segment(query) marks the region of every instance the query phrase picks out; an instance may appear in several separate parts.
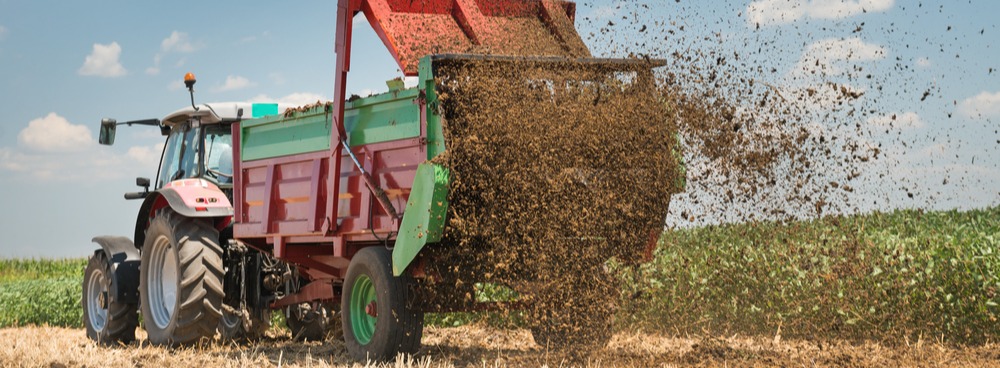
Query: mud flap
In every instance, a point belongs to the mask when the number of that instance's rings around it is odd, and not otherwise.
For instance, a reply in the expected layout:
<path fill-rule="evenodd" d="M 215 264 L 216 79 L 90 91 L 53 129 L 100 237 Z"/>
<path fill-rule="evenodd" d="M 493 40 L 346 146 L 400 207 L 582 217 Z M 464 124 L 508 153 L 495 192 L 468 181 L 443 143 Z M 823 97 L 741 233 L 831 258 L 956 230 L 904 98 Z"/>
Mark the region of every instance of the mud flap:
<path fill-rule="evenodd" d="M 448 202 L 447 196 L 450 177 L 450 172 L 446 167 L 426 162 L 418 167 L 392 255 L 392 267 L 394 276 L 400 276 L 408 266 L 416 257 L 426 244 L 439 242 L 442 236 L 447 214 Z"/>
<path fill-rule="evenodd" d="M 139 276 L 140 254 L 130 239 L 119 236 L 99 236 L 91 239 L 102 247 L 94 252 L 104 252 L 107 260 L 111 263 L 111 283 L 110 296 L 111 300 L 118 303 L 135 304 L 139 302 L 138 290 L 139 286 Z"/>

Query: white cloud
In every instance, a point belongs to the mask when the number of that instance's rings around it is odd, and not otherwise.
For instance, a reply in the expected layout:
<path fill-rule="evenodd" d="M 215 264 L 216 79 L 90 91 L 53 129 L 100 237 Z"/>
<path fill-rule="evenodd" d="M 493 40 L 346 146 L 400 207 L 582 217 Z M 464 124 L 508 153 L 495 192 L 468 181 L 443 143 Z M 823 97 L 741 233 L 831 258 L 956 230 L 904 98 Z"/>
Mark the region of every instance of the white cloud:
<path fill-rule="evenodd" d="M 157 75 L 161 71 L 160 64 L 164 56 L 171 53 L 191 53 L 200 49 L 202 45 L 191 41 L 189 36 L 186 32 L 181 32 L 174 30 L 168 37 L 161 41 L 160 51 L 154 57 L 153 66 L 146 68 L 146 74 L 153 75 Z M 184 59 L 180 59 L 174 66 L 179 67 L 184 64 Z"/>
<path fill-rule="evenodd" d="M 311 93 L 302 92 L 298 93 L 294 93 L 278 98 L 272 98 L 266 95 L 261 94 L 250 99 L 248 102 L 266 102 L 302 106 L 315 103 L 318 101 L 329 101 L 330 98 L 322 95 Z"/>
<path fill-rule="evenodd" d="M 123 76 L 128 73 L 119 60 L 122 49 L 118 43 L 113 41 L 110 45 L 94 44 L 92 53 L 86 57 L 83 65 L 78 71 L 79 75 L 89 76 L 112 77 L 118 77 Z"/>
<path fill-rule="evenodd" d="M 155 172 L 162 148 L 162 143 L 130 147 L 125 152 L 96 144 L 90 130 L 85 125 L 75 125 L 53 112 L 44 117 L 32 120 L 19 134 L 17 147 L 0 147 L 0 181 L 55 182 L 102 182 L 121 179 L 139 172 Z"/>
<path fill-rule="evenodd" d="M 944 155 L 949 149 L 948 145 L 941 143 L 934 143 L 936 144 L 931 144 L 926 147 L 920 151 L 924 155 L 930 157 L 939 156 Z"/>
<path fill-rule="evenodd" d="M 161 52 L 166 53 L 172 52 L 185 53 L 190 53 L 196 51 L 200 46 L 191 42 L 187 33 L 181 32 L 175 30 L 165 39 L 161 43 Z"/>
<path fill-rule="evenodd" d="M 905 130 L 925 127 L 925 123 L 917 113 L 913 112 L 904 112 L 902 113 L 895 113 L 882 116 L 872 117 L 868 119 L 869 126 L 876 127 L 882 129 Z"/>
<path fill-rule="evenodd" d="M 846 39 L 826 39 L 814 42 L 803 53 L 799 61 L 792 71 L 791 77 L 797 77 L 803 75 L 838 75 L 844 72 L 844 63 L 861 62 L 880 60 L 886 57 L 886 49 L 882 46 L 865 42 L 858 37 Z"/>
<path fill-rule="evenodd" d="M 287 81 L 287 80 L 283 74 L 278 72 L 273 72 L 275 73 L 270 73 L 268 76 L 272 83 L 276 85 L 284 85 Z"/>
<path fill-rule="evenodd" d="M 878 12 L 885 11 L 893 7 L 895 0 L 757 0 L 749 4 L 746 11 L 748 22 L 752 25 L 786 24 L 805 18 L 830 19 L 837 19 L 849 17 L 866 12 Z"/>
<path fill-rule="evenodd" d="M 139 172 L 155 172 L 163 146 L 162 143 L 129 147 L 124 151 L 98 145 L 91 132 L 86 126 L 72 124 L 64 118 L 53 112 L 44 117 L 32 120 L 18 135 L 18 145 L 14 147 L 0 147 L 0 182 L 13 180 L 63 182 L 100 182 L 121 179 Z"/>
<path fill-rule="evenodd" d="M 168 83 L 167 88 L 167 90 L 172 91 L 177 91 L 186 88 L 182 80 L 178 78 L 178 79 L 172 81 Z"/>
<path fill-rule="evenodd" d="M 927 68 L 933 65 L 932 61 L 929 58 L 925 57 L 920 57 L 916 59 L 915 64 L 917 67 L 922 68 Z"/>
<path fill-rule="evenodd" d="M 145 167 L 156 167 L 158 164 L 164 147 L 164 143 L 159 143 L 154 146 L 134 146 L 129 148 L 126 154 L 126 156 Z"/>
<path fill-rule="evenodd" d="M 147 68 L 145 72 L 149 75 L 158 75 L 160 71 L 160 67 L 159 66 L 162 59 L 162 55 L 157 53 L 154 57 L 154 65 Z"/>
<path fill-rule="evenodd" d="M 856 37 L 847 39 L 827 39 L 818 41 L 812 44 L 807 51 L 806 55 L 828 62 L 836 60 L 857 61 L 868 61 L 881 59 L 885 57 L 885 50 L 883 46 L 867 43 Z"/>
<path fill-rule="evenodd" d="M 259 35 L 254 35 L 246 36 L 240 39 L 239 43 L 250 43 L 255 42 L 259 39 L 267 39 L 271 38 L 271 35 L 269 31 L 264 31 L 258 36 Z"/>
<path fill-rule="evenodd" d="M 8 32 L 7 28 L 1 25 L 0 26 L 0 40 L 3 40 L 6 36 L 8 33 Z"/>
<path fill-rule="evenodd" d="M 618 1 L 613 4 L 608 5 L 594 8 L 589 17 L 595 20 L 616 18 L 621 11 L 624 1 Z"/>
<path fill-rule="evenodd" d="M 140 146 L 130 147 L 126 153 L 119 153 L 110 148 L 94 144 L 79 152 L 59 154 L 43 153 L 36 153 L 5 147 L 0 148 L 0 181 L 17 180 L 59 182 L 97 182 L 116 181 L 128 177 L 134 177 L 136 173 L 150 172 L 155 173 L 163 143 L 156 146 L 146 147 Z"/>
<path fill-rule="evenodd" d="M 172 91 L 177 91 L 182 89 L 186 87 L 181 79 L 175 79 L 177 80 L 172 80 L 167 86 L 167 90 Z"/>
<path fill-rule="evenodd" d="M 32 120 L 18 135 L 18 141 L 21 146 L 35 152 L 48 153 L 61 153 L 82 151 L 93 145 L 93 138 L 89 129 L 83 125 L 75 125 L 53 112 L 44 117 Z"/>
<path fill-rule="evenodd" d="M 958 113 L 963 116 L 969 118 L 979 118 L 1000 117 L 1000 92 L 990 92 L 984 91 L 978 95 L 964 100 L 959 104 Z"/>
<path fill-rule="evenodd" d="M 237 90 L 249 87 L 256 85 L 248 79 L 241 76 L 237 76 L 229 75 L 223 84 L 212 89 L 216 92 L 221 92 Z"/>

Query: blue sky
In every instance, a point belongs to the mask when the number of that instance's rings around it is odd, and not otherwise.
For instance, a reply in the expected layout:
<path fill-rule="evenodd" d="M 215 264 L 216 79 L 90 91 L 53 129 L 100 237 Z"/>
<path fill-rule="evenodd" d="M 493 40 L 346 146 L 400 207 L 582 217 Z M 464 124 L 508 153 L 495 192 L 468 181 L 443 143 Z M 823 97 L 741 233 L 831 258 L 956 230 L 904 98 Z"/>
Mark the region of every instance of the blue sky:
<path fill-rule="evenodd" d="M 114 148 L 96 145 L 97 124 L 104 116 L 124 120 L 160 117 L 189 103 L 180 79 L 189 71 L 198 75 L 197 101 L 271 101 L 306 103 L 333 98 L 335 1 L 257 2 L 104 2 L 0 1 L 0 162 L 0 234 L 0 257 L 77 257 L 94 250 L 90 237 L 106 234 L 131 235 L 139 202 L 122 200 L 122 193 L 135 190 L 135 176 L 155 177 L 161 138 L 153 128 L 121 128 Z M 770 82 L 789 90 L 820 81 L 798 75 L 806 66 L 823 64 L 830 78 L 863 90 L 878 112 L 860 122 L 875 132 L 864 137 L 874 144 L 883 143 L 886 157 L 867 174 L 874 179 L 858 196 L 873 203 L 865 209 L 922 208 L 973 208 L 1000 204 L 1000 133 L 1000 55 L 999 2 L 991 0 L 952 1 L 860 0 L 743 0 L 737 1 L 579 0 L 577 26 L 596 56 L 613 57 L 635 52 L 661 56 L 690 47 L 720 51 L 764 50 L 746 53 L 746 62 L 775 69 Z M 386 89 L 384 82 L 400 74 L 393 60 L 360 16 L 356 21 L 352 70 L 347 93 L 363 94 Z M 858 66 L 877 77 L 871 80 L 849 76 Z"/>

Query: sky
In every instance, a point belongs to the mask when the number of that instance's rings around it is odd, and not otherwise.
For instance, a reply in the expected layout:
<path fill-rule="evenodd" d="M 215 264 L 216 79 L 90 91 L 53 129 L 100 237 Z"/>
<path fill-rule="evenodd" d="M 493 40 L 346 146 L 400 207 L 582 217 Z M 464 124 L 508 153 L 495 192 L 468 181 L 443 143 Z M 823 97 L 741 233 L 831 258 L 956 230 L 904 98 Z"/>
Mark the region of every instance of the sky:
<path fill-rule="evenodd" d="M 333 98 L 335 1 L 257 2 L 136 2 L 132 1 L 68 2 L 0 0 L 0 198 L 5 210 L 0 213 L 0 257 L 82 257 L 96 249 L 90 238 L 99 235 L 132 235 L 139 202 L 123 200 L 122 193 L 135 190 L 134 177 L 155 177 L 163 138 L 151 127 L 119 127 L 115 147 L 99 146 L 96 141 L 99 121 L 107 117 L 121 121 L 161 117 L 190 103 L 181 79 L 187 71 L 197 74 L 196 101 L 265 101 L 304 104 Z M 862 196 L 871 211 L 899 208 L 970 209 L 1000 204 L 1000 133 L 1000 60 L 998 18 L 1000 2 L 992 0 L 738 0 L 716 1 L 666 0 L 578 0 L 577 27 L 595 56 L 614 57 L 643 54 L 659 57 L 700 47 L 720 52 L 754 50 L 743 62 L 773 70 L 770 82 L 789 91 L 811 82 L 817 67 L 827 76 L 865 91 L 876 112 L 858 122 L 874 132 L 865 138 L 882 145 L 886 158 L 868 174 L 876 179 Z M 384 82 L 402 74 L 364 19 L 355 18 L 353 61 L 347 93 L 363 95 L 387 89 Z"/>

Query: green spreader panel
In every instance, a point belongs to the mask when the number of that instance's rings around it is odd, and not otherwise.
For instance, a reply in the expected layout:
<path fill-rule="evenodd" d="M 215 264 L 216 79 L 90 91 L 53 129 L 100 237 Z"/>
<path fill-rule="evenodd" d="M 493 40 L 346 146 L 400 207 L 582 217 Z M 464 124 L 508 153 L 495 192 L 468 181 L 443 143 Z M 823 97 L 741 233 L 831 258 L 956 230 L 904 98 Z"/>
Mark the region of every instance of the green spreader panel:
<path fill-rule="evenodd" d="M 368 144 L 417 137 L 420 133 L 420 111 L 419 106 L 415 101 L 419 93 L 417 88 L 399 90 L 360 99 L 347 103 L 345 109 L 345 129 L 349 135 L 351 147 Z"/>
<path fill-rule="evenodd" d="M 330 138 L 332 123 L 332 116 L 323 105 L 314 108 L 285 115 L 277 115 L 244 121 L 241 125 L 241 161 L 249 161 L 330 149 Z"/>
<path fill-rule="evenodd" d="M 449 202 L 447 198 L 450 175 L 450 171 L 441 165 L 425 162 L 418 167 L 394 248 L 392 256 L 393 272 L 395 276 L 400 276 L 406 268 L 416 257 L 426 244 L 439 242 L 443 234 Z"/>
<path fill-rule="evenodd" d="M 326 150 L 330 149 L 331 137 L 334 127 L 332 105 L 320 105 L 310 108 L 279 115 L 270 116 L 244 121 L 241 125 L 241 161 L 250 161 Z M 419 94 L 418 88 L 397 90 L 345 103 L 345 129 L 348 133 L 349 143 L 352 147 L 368 144 L 417 137 L 420 133 L 420 113 L 419 106 L 415 101 Z"/>

